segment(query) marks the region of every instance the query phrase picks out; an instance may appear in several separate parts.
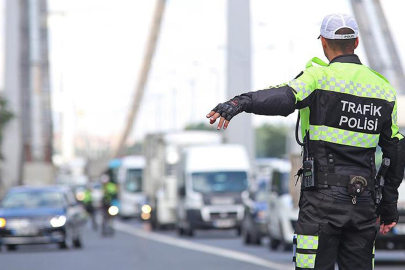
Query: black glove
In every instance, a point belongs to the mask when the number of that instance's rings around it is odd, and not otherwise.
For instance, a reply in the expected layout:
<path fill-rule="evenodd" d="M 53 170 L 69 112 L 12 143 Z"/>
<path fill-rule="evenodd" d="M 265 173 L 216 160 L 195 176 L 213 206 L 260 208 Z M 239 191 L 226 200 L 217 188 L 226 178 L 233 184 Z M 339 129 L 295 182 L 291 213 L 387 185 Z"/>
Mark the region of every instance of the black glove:
<path fill-rule="evenodd" d="M 217 113 L 218 113 L 228 121 L 229 121 L 235 116 L 243 111 L 238 99 L 234 98 L 226 102 L 218 104 L 212 111 L 214 111 Z"/>
<path fill-rule="evenodd" d="M 398 222 L 399 216 L 397 208 L 397 202 L 381 202 L 377 209 L 377 213 L 380 217 L 380 224 L 386 224 L 384 225 L 390 224 L 394 222 Z"/>

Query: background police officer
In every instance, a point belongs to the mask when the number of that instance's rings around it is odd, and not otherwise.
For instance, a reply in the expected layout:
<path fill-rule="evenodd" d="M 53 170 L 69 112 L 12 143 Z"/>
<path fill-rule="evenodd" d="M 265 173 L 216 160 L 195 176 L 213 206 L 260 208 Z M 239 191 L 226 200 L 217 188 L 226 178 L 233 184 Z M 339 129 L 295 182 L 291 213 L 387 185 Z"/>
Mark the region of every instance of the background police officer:
<path fill-rule="evenodd" d="M 336 260 L 340 269 L 372 269 L 374 260 L 373 247 L 377 230 L 377 218 L 380 217 L 380 233 L 387 233 L 398 221 L 397 203 L 398 189 L 404 174 L 405 153 L 404 138 L 398 131 L 397 123 L 395 90 L 383 76 L 363 65 L 354 51 L 358 45 L 358 26 L 353 16 L 342 14 L 333 14 L 324 18 L 319 36 L 324 52 L 330 63 L 326 64 L 316 57 L 309 62 L 305 71 L 288 83 L 260 91 L 245 93 L 215 107 L 207 116 L 212 124 L 220 117 L 217 129 L 226 129 L 232 117 L 242 112 L 264 115 L 289 115 L 296 109 L 300 109 L 302 134 L 305 142 L 303 177 L 301 181 L 300 211 L 296 229 L 296 244 L 295 265 L 297 269 L 333 269 Z M 390 158 L 390 165 L 386 174 L 382 200 L 377 210 L 375 206 L 375 152 L 378 144 L 382 148 L 383 158 Z"/>

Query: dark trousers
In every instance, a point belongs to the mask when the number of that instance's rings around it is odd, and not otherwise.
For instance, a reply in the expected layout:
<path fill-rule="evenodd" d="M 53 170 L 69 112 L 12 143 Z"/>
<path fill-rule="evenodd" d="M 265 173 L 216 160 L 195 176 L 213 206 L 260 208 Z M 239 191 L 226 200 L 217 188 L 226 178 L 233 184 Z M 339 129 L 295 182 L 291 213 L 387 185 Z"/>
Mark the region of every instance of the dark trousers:
<path fill-rule="evenodd" d="M 352 204 L 352 199 L 347 193 L 347 188 L 337 187 L 332 186 L 325 189 L 321 189 L 310 191 L 307 190 L 301 191 L 299 216 L 295 233 L 297 238 L 295 239 L 296 245 L 295 263 L 297 269 L 310 269 L 333 270 L 336 261 L 340 270 L 369 270 L 373 269 L 374 261 L 374 243 L 377 231 L 377 216 L 373 199 L 370 192 L 366 191 L 362 196 L 358 198 L 356 204 Z"/>

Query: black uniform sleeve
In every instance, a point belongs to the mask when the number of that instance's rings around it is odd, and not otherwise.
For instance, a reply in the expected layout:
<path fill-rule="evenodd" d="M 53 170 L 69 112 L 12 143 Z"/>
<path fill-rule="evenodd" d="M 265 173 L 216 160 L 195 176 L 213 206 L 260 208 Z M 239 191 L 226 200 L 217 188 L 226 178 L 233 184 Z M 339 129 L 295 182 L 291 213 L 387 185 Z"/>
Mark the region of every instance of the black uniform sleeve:
<path fill-rule="evenodd" d="M 294 94 L 294 90 L 290 86 L 286 85 L 285 86 L 277 87 L 251 92 L 245 93 L 235 97 L 239 102 L 240 106 L 242 106 L 242 110 L 248 113 L 253 113 L 259 115 L 276 115 L 287 116 L 293 112 L 296 108 L 296 99 Z"/>
<path fill-rule="evenodd" d="M 390 159 L 390 165 L 386 174 L 382 200 L 384 202 L 396 202 L 398 199 L 398 188 L 402 182 L 404 176 L 405 160 L 405 140 L 403 135 L 399 133 L 398 128 L 396 124 L 396 117 L 391 117 L 389 121 L 384 124 L 382 132 L 380 135 L 379 146 L 382 148 L 383 156 Z M 396 115 L 396 106 L 394 106 L 394 110 L 393 115 Z"/>

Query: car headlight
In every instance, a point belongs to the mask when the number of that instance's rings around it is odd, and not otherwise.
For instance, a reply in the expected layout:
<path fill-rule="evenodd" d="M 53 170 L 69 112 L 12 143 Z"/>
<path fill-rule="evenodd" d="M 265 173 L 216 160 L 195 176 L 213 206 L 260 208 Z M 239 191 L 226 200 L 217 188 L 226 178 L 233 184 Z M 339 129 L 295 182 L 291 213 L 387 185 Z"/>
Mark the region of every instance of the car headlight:
<path fill-rule="evenodd" d="M 190 193 L 188 197 L 187 198 L 187 208 L 192 209 L 199 209 L 203 207 L 204 205 L 203 197 L 201 193 L 193 192 L 195 193 Z"/>
<path fill-rule="evenodd" d="M 50 221 L 51 226 L 55 228 L 64 226 L 66 222 L 66 216 L 62 215 L 61 216 L 57 216 L 53 217 Z"/>
<path fill-rule="evenodd" d="M 110 206 L 108 210 L 108 213 L 112 216 L 114 216 L 118 214 L 119 212 L 119 208 L 116 206 Z"/>
<path fill-rule="evenodd" d="M 0 228 L 4 228 L 5 227 L 7 222 L 6 223 L 6 219 L 2 218 L 0 218 Z"/>
<path fill-rule="evenodd" d="M 142 213 L 149 214 L 151 213 L 152 209 L 150 205 L 146 204 L 144 205 L 143 205 L 141 209 L 142 211 Z"/>
<path fill-rule="evenodd" d="M 81 191 L 80 193 L 79 191 L 76 195 L 76 199 L 79 201 L 84 201 L 85 197 L 85 193 Z"/>

